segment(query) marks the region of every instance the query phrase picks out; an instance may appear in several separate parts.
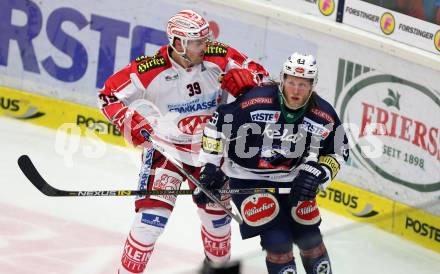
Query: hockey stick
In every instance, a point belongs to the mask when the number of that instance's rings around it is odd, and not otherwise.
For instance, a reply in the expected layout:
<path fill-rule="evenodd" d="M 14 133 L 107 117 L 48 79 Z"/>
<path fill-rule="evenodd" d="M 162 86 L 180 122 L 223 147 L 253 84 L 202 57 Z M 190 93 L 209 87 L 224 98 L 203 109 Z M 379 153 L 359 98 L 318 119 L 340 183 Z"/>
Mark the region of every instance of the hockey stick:
<path fill-rule="evenodd" d="M 235 214 L 230 210 L 221 202 L 219 198 L 218 198 L 197 179 L 190 173 L 186 169 L 181 166 L 180 162 L 170 155 L 167 152 L 147 131 L 143 129 L 140 132 L 146 140 L 152 144 L 153 148 L 157 150 L 179 170 L 182 174 L 186 176 L 186 178 L 196 185 L 199 190 L 203 192 L 206 196 L 223 210 L 225 211 L 225 213 L 240 224 L 242 224 L 243 220 L 240 214 Z"/>
<path fill-rule="evenodd" d="M 85 190 L 81 191 L 61 190 L 52 186 L 43 178 L 34 165 L 28 155 L 21 155 L 18 160 L 18 164 L 23 173 L 36 188 L 46 196 L 55 197 L 68 197 L 113 196 L 133 196 L 140 195 L 138 196 L 151 195 L 193 195 L 195 190 L 116 190 L 103 190 L 93 191 Z M 274 193 L 284 194 L 289 192 L 291 188 L 250 188 L 248 189 L 220 189 L 218 190 L 220 194 L 239 194 Z"/>

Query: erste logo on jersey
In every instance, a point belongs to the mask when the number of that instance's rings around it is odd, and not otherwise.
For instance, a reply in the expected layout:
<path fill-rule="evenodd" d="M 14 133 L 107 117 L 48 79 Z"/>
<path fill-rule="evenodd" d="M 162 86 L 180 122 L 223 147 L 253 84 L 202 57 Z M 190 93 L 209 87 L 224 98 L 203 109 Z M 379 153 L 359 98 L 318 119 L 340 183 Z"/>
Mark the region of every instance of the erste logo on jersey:
<path fill-rule="evenodd" d="M 315 198 L 314 200 L 306 201 L 299 201 L 296 207 L 292 207 L 291 214 L 293 219 L 297 222 L 301 224 L 308 225 L 312 225 L 318 223 L 320 220 L 320 213 L 316 203 L 316 202 Z"/>
<path fill-rule="evenodd" d="M 331 131 L 326 128 L 326 127 L 320 124 L 315 122 L 310 119 L 305 117 L 301 126 L 302 128 L 308 132 L 312 133 L 313 135 L 321 137 L 322 139 L 326 139 Z"/>
<path fill-rule="evenodd" d="M 258 111 L 254 111 L 250 112 L 251 119 L 254 123 L 255 122 L 276 123 L 279 119 L 281 111 L 265 110 L 256 110 Z"/>
<path fill-rule="evenodd" d="M 184 113 L 188 113 L 201 111 L 217 107 L 217 94 L 216 94 L 208 96 L 194 99 L 194 100 L 188 102 L 178 103 L 169 104 L 167 105 L 168 109 L 168 111 L 173 112 Z"/>
<path fill-rule="evenodd" d="M 275 197 L 270 194 L 267 193 L 263 194 L 255 194 L 248 197 L 242 202 L 241 207 L 241 213 L 245 222 L 250 226 L 260 226 L 268 223 L 274 219 L 278 215 L 279 211 L 279 204 Z"/>
<path fill-rule="evenodd" d="M 211 116 L 209 115 L 192 115 L 194 116 L 189 116 L 182 119 L 178 122 L 178 127 L 181 132 L 190 135 L 197 135 L 202 133 L 204 126 L 209 120 Z"/>

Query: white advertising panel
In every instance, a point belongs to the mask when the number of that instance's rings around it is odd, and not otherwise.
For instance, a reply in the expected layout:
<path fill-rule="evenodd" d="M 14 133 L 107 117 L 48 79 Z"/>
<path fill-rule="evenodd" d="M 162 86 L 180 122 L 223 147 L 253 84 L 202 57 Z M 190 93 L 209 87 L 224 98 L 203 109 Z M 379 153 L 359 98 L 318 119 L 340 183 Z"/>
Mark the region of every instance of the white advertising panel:
<path fill-rule="evenodd" d="M 282 0 L 255 0 L 255 2 L 259 2 L 290 10 L 297 12 L 309 14 L 323 18 L 329 19 L 335 22 L 337 14 L 338 0 L 292 0 L 288 1 Z"/>
<path fill-rule="evenodd" d="M 440 55 L 440 26 L 406 15 L 390 10 L 359 0 L 346 0 L 344 10 L 343 23 L 393 39 L 400 42 L 426 50 Z"/>

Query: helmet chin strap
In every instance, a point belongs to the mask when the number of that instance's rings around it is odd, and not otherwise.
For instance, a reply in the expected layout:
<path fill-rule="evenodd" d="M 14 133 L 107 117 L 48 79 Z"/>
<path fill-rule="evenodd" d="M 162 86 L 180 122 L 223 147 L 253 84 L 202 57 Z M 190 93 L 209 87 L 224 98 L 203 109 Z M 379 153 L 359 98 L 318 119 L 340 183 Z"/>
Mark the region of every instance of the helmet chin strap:
<path fill-rule="evenodd" d="M 187 45 L 188 41 L 186 40 L 182 40 L 181 39 L 182 43 L 183 52 L 179 52 L 174 46 L 175 45 L 170 44 L 171 48 L 185 61 L 187 62 L 189 67 L 190 67 L 194 64 L 192 62 L 187 55 L 186 52 Z"/>

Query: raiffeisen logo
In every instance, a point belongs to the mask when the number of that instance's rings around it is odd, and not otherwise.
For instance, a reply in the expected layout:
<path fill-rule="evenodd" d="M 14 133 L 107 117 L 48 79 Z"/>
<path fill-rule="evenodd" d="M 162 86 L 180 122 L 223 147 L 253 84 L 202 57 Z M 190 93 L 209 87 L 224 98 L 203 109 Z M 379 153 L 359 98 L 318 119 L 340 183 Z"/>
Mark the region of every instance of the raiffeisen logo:
<path fill-rule="evenodd" d="M 435 47 L 439 52 L 440 50 L 440 30 L 438 30 L 435 35 L 434 38 L 434 43 Z"/>
<path fill-rule="evenodd" d="M 400 184 L 421 192 L 432 192 L 440 190 L 440 127 L 440 121 L 436 116 L 440 111 L 440 94 L 421 85 L 389 74 L 382 74 L 371 70 L 354 78 L 338 91 L 336 105 L 343 123 L 349 125 L 348 137 L 353 145 L 351 150 L 354 160 L 368 171 L 394 183 Z M 340 77 L 344 77 L 340 70 Z"/>
<path fill-rule="evenodd" d="M 389 35 L 393 33 L 395 28 L 395 20 L 394 16 L 390 13 L 389 12 L 385 12 L 381 17 L 380 21 L 380 25 L 381 29 L 384 34 Z"/>
<path fill-rule="evenodd" d="M 335 8 L 335 1 L 333 0 L 319 0 L 318 4 L 320 12 L 325 16 L 329 16 L 330 15 L 334 12 Z"/>

